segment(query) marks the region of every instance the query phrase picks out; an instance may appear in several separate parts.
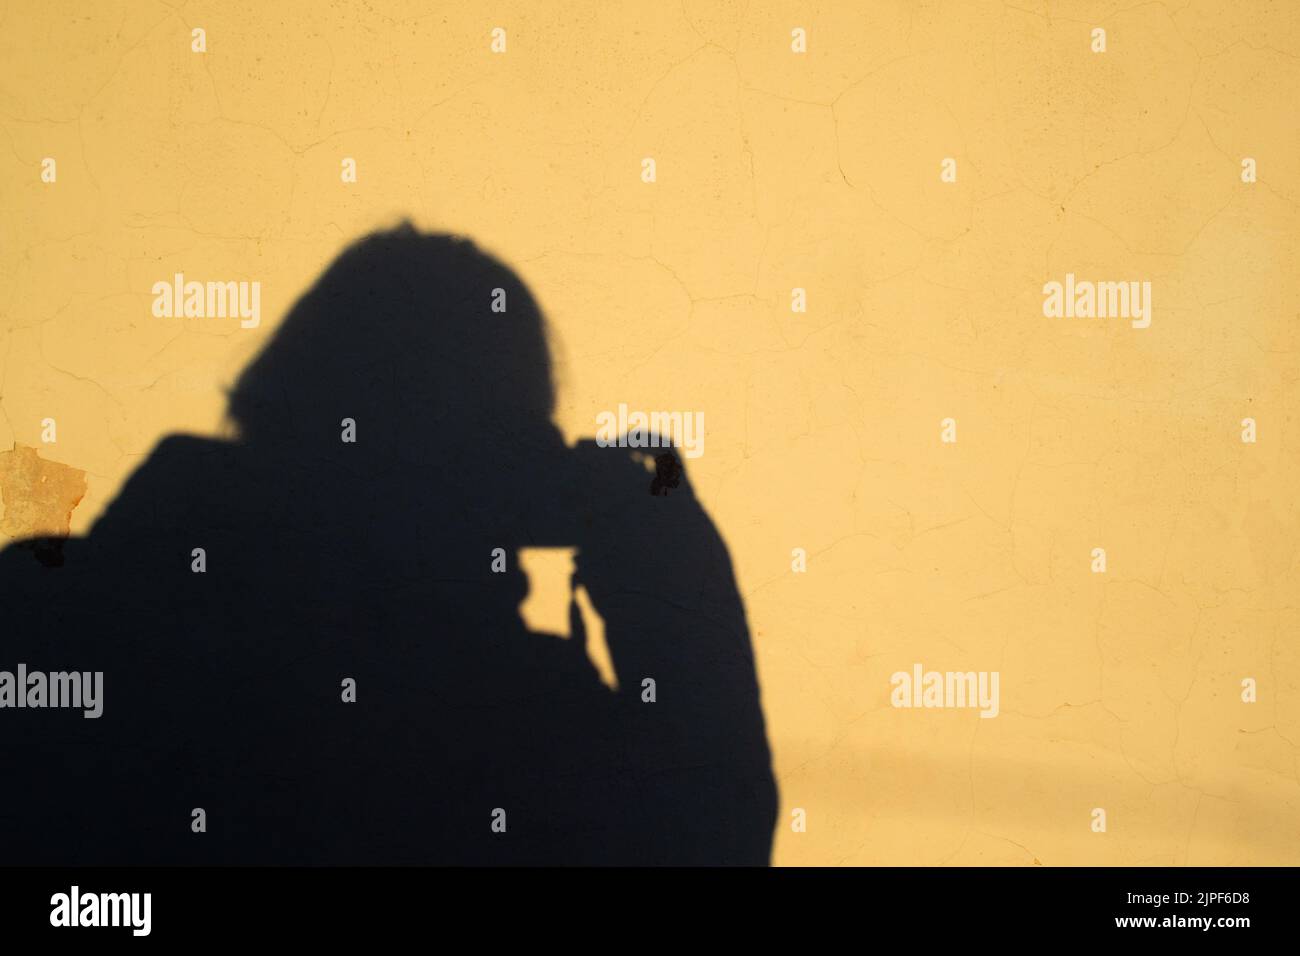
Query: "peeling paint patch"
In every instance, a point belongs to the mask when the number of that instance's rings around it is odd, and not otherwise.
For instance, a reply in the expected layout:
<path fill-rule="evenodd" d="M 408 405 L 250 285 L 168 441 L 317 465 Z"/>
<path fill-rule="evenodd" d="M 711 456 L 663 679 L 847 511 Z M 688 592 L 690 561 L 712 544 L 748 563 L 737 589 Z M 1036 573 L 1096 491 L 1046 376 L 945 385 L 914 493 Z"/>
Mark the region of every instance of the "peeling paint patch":
<path fill-rule="evenodd" d="M 86 494 L 87 488 L 84 471 L 59 463 L 40 458 L 35 448 L 15 443 L 11 450 L 0 452 L 0 499 L 4 509 L 0 519 L 0 541 L 37 537 L 66 538 L 70 531 L 71 514 Z"/>

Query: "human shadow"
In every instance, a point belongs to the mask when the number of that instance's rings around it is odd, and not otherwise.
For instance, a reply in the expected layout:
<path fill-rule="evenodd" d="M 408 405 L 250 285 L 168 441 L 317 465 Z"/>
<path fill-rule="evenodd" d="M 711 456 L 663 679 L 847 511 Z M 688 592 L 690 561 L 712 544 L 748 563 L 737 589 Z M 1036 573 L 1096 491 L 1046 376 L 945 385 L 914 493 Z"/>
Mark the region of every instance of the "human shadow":
<path fill-rule="evenodd" d="M 87 535 L 55 548 L 36 540 L 0 552 L 0 670 L 103 672 L 103 715 L 35 708 L 0 710 L 0 753 L 8 781 L 0 795 L 0 862 L 28 864 L 767 864 L 777 801 L 747 624 L 726 546 L 695 497 L 686 473 L 666 495 L 632 449 L 566 444 L 552 421 L 555 399 L 545 321 L 519 277 L 465 239 L 402 228 L 367 236 L 346 250 L 299 301 L 229 394 L 233 440 L 170 435 L 159 443 Z M 618 689 L 603 684 L 584 649 L 582 617 L 574 608 L 570 640 L 528 632 L 518 612 L 529 586 L 517 556 L 526 547 L 575 547 L 576 576 L 603 622 Z M 356 441 L 342 440 L 350 418 Z"/>

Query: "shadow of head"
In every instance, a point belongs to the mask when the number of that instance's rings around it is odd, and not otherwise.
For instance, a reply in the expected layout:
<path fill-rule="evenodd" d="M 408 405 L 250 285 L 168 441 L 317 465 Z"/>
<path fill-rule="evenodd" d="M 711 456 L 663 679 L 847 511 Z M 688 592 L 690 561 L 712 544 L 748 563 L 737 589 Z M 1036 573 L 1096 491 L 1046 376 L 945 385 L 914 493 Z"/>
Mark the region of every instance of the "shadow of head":
<path fill-rule="evenodd" d="M 538 502 L 554 499 L 571 480 L 571 458 L 552 419 L 556 399 L 551 344 L 546 322 L 530 291 L 514 272 L 463 236 L 422 232 L 405 224 L 361 238 L 346 249 L 292 307 L 263 349 L 241 373 L 230 391 L 227 416 L 243 458 L 269 473 L 261 484 L 281 483 L 287 492 L 279 507 L 285 514 L 317 513 L 313 519 L 359 540 L 359 549 L 397 559 L 410 545 L 435 535 L 444 542 L 490 537 L 508 549 L 528 543 L 526 515 L 546 516 Z"/>
<path fill-rule="evenodd" d="M 464 237 L 419 232 L 409 225 L 365 237 L 346 250 L 292 308 L 264 349 L 240 375 L 230 395 L 228 414 L 244 444 L 257 446 L 293 444 L 301 450 L 334 458 L 346 451 L 341 436 L 344 418 L 352 420 L 368 461 L 480 456 L 509 448 L 526 435 L 549 435 L 555 396 L 546 324 L 530 292 L 512 271 Z"/>

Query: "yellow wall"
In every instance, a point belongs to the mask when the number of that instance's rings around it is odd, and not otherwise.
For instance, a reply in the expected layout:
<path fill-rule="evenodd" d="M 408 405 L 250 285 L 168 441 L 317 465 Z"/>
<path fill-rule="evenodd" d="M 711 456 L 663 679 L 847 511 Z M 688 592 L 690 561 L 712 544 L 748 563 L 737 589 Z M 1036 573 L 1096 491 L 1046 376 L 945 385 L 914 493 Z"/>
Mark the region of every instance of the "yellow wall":
<path fill-rule="evenodd" d="M 570 437 L 593 434 L 595 413 L 618 405 L 706 412 L 707 452 L 689 465 L 730 548 L 749 610 L 782 799 L 777 864 L 1300 864 L 1300 627 L 1296 497 L 1300 222 L 1300 6 L 1257 2 L 765 2 L 165 3 L 13 0 L 0 10 L 0 450 L 24 445 L 69 468 L 55 479 L 85 490 L 70 525 L 82 533 L 163 433 L 218 430 L 227 386 L 291 304 L 350 239 L 399 221 L 467 234 L 521 273 L 552 322 L 560 352 L 560 421 Z M 262 281 L 262 324 L 152 316 L 150 287 L 174 274 Z M 1087 279 L 1152 281 L 1152 323 L 1043 317 L 1042 285 L 1069 272 Z M 930 670 L 998 670 L 1002 713 L 890 707 L 890 674 L 919 662 Z M 40 470 L 20 448 L 0 471 L 8 513 Z M 356 158 L 359 182 L 341 183 L 340 159 Z M 492 27 L 507 28 L 507 52 L 489 51 Z M 807 289 L 808 312 L 791 312 L 791 288 Z M 1107 573 L 1090 572 L 1092 548 L 1107 549 Z M 942 158 L 957 159 L 957 182 L 940 182 Z M 1242 443 L 1240 421 L 1256 418 L 1258 442 Z M 191 28 L 206 29 L 207 52 L 191 52 Z M 1258 182 L 1242 183 L 1242 158 L 1257 160 Z M 807 573 L 791 573 L 794 547 L 807 549 Z M 957 420 L 957 443 L 939 441 L 945 417 Z M 42 158 L 57 160 L 57 182 L 41 182 Z M 793 28 L 807 30 L 807 53 L 791 52 Z M 656 159 L 657 182 L 641 182 L 642 158 Z M 1246 677 L 1258 681 L 1258 703 L 1240 700 Z M 43 418 L 57 420 L 57 442 L 41 442 Z M 791 832 L 793 808 L 807 810 L 807 832 Z M 1092 832 L 1092 808 L 1107 810 L 1107 832 Z M 1107 52 L 1091 51 L 1093 27 L 1106 29 Z"/>

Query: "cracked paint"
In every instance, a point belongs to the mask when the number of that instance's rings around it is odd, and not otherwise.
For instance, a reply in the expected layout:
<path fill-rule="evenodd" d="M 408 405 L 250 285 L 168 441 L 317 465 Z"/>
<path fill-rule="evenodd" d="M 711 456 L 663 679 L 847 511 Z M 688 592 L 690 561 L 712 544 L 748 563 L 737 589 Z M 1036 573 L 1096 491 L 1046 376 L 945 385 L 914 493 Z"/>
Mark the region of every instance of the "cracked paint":
<path fill-rule="evenodd" d="M 1300 7 L 1293 3 L 707 0 L 651 5 L 576 0 L 562 19 L 540 4 L 301 4 L 291 16 L 250 4 L 105 3 L 0 6 L 0 430 L 5 537 L 83 532 L 164 434 L 219 430 L 227 387 L 296 299 L 349 240 L 399 221 L 467 234 L 520 273 L 555 330 L 560 426 L 571 440 L 592 435 L 597 411 L 618 405 L 704 410 L 710 443 L 690 475 L 728 546 L 746 602 L 781 796 L 776 864 L 1300 864 L 1300 564 L 1297 560 L 1300 372 L 1300 154 L 1293 108 L 1300 85 Z M 1040 285 L 1067 272 L 1152 280 L 1157 318 L 1147 331 L 1043 319 Z M 262 281 L 262 326 L 151 317 L 149 287 L 176 272 Z M 889 675 L 918 661 L 942 670 L 1000 670 L 1003 708 L 999 718 L 889 707 Z M 37 456 L 39 422 L 57 415 L 60 454 L 91 476 Z M 508 27 L 509 53 L 489 53 L 490 29 Z M 58 184 L 39 182 L 41 157 L 58 158 Z M 939 421 L 959 421 L 959 443 L 940 446 Z M 1256 417 L 1261 441 L 1241 444 L 1237 423 Z M 1241 678 L 1259 681 L 1259 703 L 1240 702 Z M 1243 156 L 1259 160 L 1258 183 L 1240 182 Z M 342 156 L 356 157 L 357 183 L 339 182 Z M 1091 808 L 1107 809 L 1108 833 L 1090 832 Z M 1092 548 L 1107 549 L 1107 573 L 1088 571 Z M 807 54 L 791 54 L 791 28 L 807 30 Z M 208 53 L 190 52 L 193 26 L 207 30 Z M 1092 27 L 1107 29 L 1107 53 L 1090 52 Z M 791 288 L 807 289 L 807 313 L 791 313 Z M 939 181 L 942 158 L 956 158 L 957 182 Z M 807 832 L 791 832 L 791 808 L 807 810 Z M 656 159 L 658 182 L 639 181 L 645 156 Z M 794 547 L 807 552 L 807 573 L 791 573 Z"/>
<path fill-rule="evenodd" d="M 36 448 L 16 443 L 11 450 L 0 452 L 0 499 L 3 503 L 3 512 L 0 516 L 0 542 L 35 537 L 65 537 L 69 534 L 72 513 L 86 494 L 87 486 L 84 471 L 56 462 L 41 458 Z"/>

